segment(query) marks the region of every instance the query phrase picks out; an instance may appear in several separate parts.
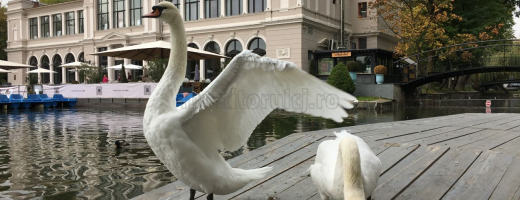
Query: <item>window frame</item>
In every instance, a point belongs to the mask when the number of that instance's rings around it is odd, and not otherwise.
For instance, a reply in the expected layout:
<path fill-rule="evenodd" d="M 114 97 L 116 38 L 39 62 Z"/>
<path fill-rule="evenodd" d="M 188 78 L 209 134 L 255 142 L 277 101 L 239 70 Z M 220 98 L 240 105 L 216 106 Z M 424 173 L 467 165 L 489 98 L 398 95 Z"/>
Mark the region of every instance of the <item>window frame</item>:
<path fill-rule="evenodd" d="M 109 12 L 108 8 L 109 10 L 108 4 L 109 6 L 109 0 L 97 0 L 97 30 L 106 30 L 110 29 Z M 100 23 L 102 23 L 101 20 L 104 15 L 106 18 L 106 28 L 102 25 L 105 25 Z M 106 13 L 103 13 L 102 11 L 102 7 L 103 7 L 106 6 Z"/>
<path fill-rule="evenodd" d="M 200 7 L 200 0 L 185 0 L 184 15 L 185 22 L 186 21 L 194 21 L 199 19 L 200 15 L 199 11 Z M 192 11 L 191 6 L 192 4 L 196 4 L 195 15 L 196 15 L 195 19 L 192 19 Z"/>
<path fill-rule="evenodd" d="M 221 0 L 204 0 L 205 6 L 205 17 L 208 18 L 216 18 L 220 17 L 221 14 L 220 13 Z M 217 6 L 216 12 L 216 16 L 212 16 L 214 10 L 211 9 L 211 5 L 215 3 L 216 1 L 216 8 Z"/>
<path fill-rule="evenodd" d="M 367 2 L 362 2 L 358 3 L 358 18 L 366 18 L 367 16 Z"/>
<path fill-rule="evenodd" d="M 113 23 L 114 27 L 112 28 L 122 28 L 126 27 L 125 18 L 125 0 L 112 0 L 113 9 L 112 11 L 113 19 Z M 122 25 L 121 27 L 118 20 L 121 15 L 122 17 Z M 119 3 L 122 2 L 122 8 L 118 7 L 118 3 Z"/>
<path fill-rule="evenodd" d="M 267 0 L 248 0 L 248 13 L 257 13 L 264 12 L 266 10 L 267 6 Z M 258 2 L 259 1 L 263 2 L 260 4 L 262 7 L 263 8 L 258 8 L 256 2 Z"/>
<path fill-rule="evenodd" d="M 41 23 L 40 25 L 41 33 L 40 38 L 45 38 L 50 37 L 50 18 L 47 14 L 47 16 L 41 16 L 40 19 Z M 45 19 L 46 17 L 47 21 L 45 22 L 44 18 Z M 47 35 L 44 34 L 47 33 Z"/>
<path fill-rule="evenodd" d="M 29 19 L 29 38 L 32 39 L 38 39 L 38 18 L 36 17 Z"/>
<path fill-rule="evenodd" d="M 75 34 L 75 15 L 74 11 L 70 11 L 72 12 L 66 12 L 65 15 L 66 17 L 65 21 L 66 35 L 71 35 Z M 70 14 L 72 14 L 72 18 L 70 18 Z M 70 24 L 71 22 L 72 24 L 72 25 Z"/>
<path fill-rule="evenodd" d="M 63 35 L 62 30 L 63 32 L 63 17 L 61 13 L 57 14 L 52 15 L 53 19 L 53 36 L 61 36 Z M 58 18 L 59 16 L 59 21 L 57 20 Z M 59 24 L 59 29 L 57 28 L 58 26 Z M 59 35 L 58 33 L 59 31 Z"/>
<path fill-rule="evenodd" d="M 78 20 L 78 33 L 84 33 L 84 14 L 83 10 L 78 10 L 78 18 L 77 16 Z"/>
<path fill-rule="evenodd" d="M 143 13 L 142 12 L 142 1 L 140 0 L 130 0 L 130 26 L 141 26 L 142 24 L 141 18 Z M 137 18 L 134 12 L 137 11 L 139 12 L 139 16 Z M 135 2 L 139 2 L 139 6 L 141 7 L 137 7 L 135 6 Z M 138 22 L 140 23 L 135 23 Z"/>
<path fill-rule="evenodd" d="M 247 49 L 261 56 L 265 56 L 266 54 L 266 45 L 267 47 L 265 40 L 259 37 L 255 37 L 257 38 L 253 38 L 249 43 L 247 47 Z M 263 50 L 262 55 L 258 53 L 257 49 Z M 263 43 L 265 47 L 264 49 L 261 48 L 261 43 L 259 42 L 263 42 Z M 252 49 L 253 44 L 254 45 L 256 45 L 256 47 L 257 48 Z M 256 42 L 256 44 L 254 43 Z"/>
<path fill-rule="evenodd" d="M 232 16 L 241 15 L 243 13 L 243 9 L 242 0 L 226 0 L 226 16 Z M 238 6 L 239 9 L 237 14 L 233 14 L 233 8 L 232 10 L 234 3 L 238 2 L 239 5 Z"/>

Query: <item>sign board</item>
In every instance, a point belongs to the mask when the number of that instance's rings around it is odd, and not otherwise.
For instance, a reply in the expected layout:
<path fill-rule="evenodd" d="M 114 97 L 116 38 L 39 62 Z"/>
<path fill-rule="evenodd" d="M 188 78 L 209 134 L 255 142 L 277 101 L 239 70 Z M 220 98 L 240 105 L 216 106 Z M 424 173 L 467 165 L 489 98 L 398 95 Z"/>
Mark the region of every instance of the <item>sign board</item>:
<path fill-rule="evenodd" d="M 332 53 L 332 57 L 349 57 L 351 56 L 351 52 L 335 52 L 337 53 Z"/>
<path fill-rule="evenodd" d="M 490 100 L 486 100 L 486 105 L 485 103 L 486 107 L 490 107 L 491 105 L 491 101 Z"/>

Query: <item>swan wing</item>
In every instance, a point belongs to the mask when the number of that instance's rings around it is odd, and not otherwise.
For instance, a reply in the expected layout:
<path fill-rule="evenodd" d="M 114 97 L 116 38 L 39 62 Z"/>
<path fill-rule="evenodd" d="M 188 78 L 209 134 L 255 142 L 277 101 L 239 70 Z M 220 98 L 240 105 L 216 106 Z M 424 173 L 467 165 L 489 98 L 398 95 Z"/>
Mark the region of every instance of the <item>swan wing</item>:
<path fill-rule="evenodd" d="M 199 146 L 209 146 L 224 150 L 234 151 L 243 146 L 257 125 L 274 109 L 279 109 L 331 119 L 337 122 L 342 122 L 344 118 L 348 116 L 344 108 L 352 108 L 355 97 L 336 88 L 299 69 L 294 63 L 267 58 L 259 56 L 249 51 L 244 51 L 235 57 L 222 72 L 203 92 L 191 99 L 178 109 L 183 112 L 182 123 L 183 128 L 193 140 L 199 142 Z"/>

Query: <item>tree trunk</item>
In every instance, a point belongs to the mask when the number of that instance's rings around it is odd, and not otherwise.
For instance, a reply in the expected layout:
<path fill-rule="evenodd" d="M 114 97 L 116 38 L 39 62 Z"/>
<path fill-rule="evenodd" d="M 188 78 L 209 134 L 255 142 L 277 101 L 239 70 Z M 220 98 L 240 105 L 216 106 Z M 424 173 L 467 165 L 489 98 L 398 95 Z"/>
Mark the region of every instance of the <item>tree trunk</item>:
<path fill-rule="evenodd" d="M 459 90 L 464 90 L 465 88 L 466 83 L 469 78 L 469 75 L 464 75 L 460 77 L 457 82 L 456 87 Z"/>
<path fill-rule="evenodd" d="M 459 78 L 459 76 L 457 76 L 454 81 L 450 82 L 451 84 L 451 89 L 454 90 L 455 90 L 455 88 L 458 82 Z"/>
<path fill-rule="evenodd" d="M 443 79 L 443 80 L 440 86 L 439 85 L 439 90 L 441 90 L 446 86 L 449 81 L 449 77 L 448 79 Z"/>

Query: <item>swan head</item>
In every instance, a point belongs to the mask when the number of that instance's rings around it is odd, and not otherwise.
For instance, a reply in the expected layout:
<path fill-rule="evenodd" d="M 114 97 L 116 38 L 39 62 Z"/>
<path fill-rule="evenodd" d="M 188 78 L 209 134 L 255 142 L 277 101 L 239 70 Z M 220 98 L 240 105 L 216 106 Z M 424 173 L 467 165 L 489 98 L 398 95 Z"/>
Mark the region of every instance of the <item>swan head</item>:
<path fill-rule="evenodd" d="M 142 18 L 156 18 L 161 20 L 169 24 L 173 23 L 176 18 L 180 18 L 181 16 L 179 11 L 175 5 L 169 2 L 165 1 L 164 1 L 152 7 L 152 12 L 148 14 L 143 15 Z"/>
<path fill-rule="evenodd" d="M 116 149 L 122 149 L 124 145 L 125 146 L 129 146 L 131 144 L 129 144 L 124 140 L 117 140 L 115 141 Z"/>

